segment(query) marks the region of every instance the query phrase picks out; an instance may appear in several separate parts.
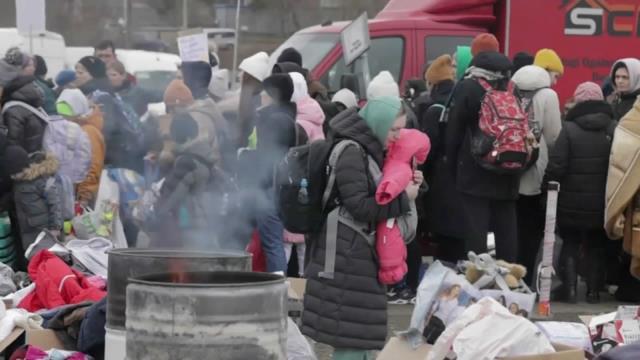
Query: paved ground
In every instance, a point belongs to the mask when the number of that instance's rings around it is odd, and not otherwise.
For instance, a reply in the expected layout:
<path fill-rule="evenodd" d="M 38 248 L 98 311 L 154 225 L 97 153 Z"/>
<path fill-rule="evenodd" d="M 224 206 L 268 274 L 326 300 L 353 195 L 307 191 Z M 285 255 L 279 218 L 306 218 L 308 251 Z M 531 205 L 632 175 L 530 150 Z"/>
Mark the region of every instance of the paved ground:
<path fill-rule="evenodd" d="M 580 293 L 582 297 L 579 304 L 552 303 L 552 310 L 553 314 L 552 318 L 543 320 L 577 322 L 579 321 L 578 315 L 600 314 L 615 311 L 619 303 L 615 302 L 613 298 L 603 294 L 602 304 L 592 305 L 584 303 L 584 296 L 585 290 L 581 289 Z M 388 310 L 389 316 L 389 337 L 396 331 L 405 330 L 408 326 L 413 308 L 411 305 L 390 305 Z M 318 360 L 331 360 L 331 348 L 321 344 L 315 344 L 316 352 L 318 356 Z M 532 319 L 535 321 L 544 319 Z"/>

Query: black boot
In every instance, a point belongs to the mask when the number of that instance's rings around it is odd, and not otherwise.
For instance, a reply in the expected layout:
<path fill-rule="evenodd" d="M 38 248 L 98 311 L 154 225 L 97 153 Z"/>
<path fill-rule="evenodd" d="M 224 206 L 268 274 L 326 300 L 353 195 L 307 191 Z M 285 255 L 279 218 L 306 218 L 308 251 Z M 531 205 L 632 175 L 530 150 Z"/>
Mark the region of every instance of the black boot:
<path fill-rule="evenodd" d="M 573 254 L 567 257 L 565 261 L 564 283 L 565 291 L 565 300 L 567 303 L 576 304 L 577 302 L 577 259 Z"/>
<path fill-rule="evenodd" d="M 601 278 L 602 270 L 602 255 L 603 249 L 588 249 L 589 253 L 587 259 L 588 257 L 587 282 L 587 290 L 586 299 L 587 303 L 592 304 L 596 304 L 600 303 L 600 290 L 602 286 Z"/>

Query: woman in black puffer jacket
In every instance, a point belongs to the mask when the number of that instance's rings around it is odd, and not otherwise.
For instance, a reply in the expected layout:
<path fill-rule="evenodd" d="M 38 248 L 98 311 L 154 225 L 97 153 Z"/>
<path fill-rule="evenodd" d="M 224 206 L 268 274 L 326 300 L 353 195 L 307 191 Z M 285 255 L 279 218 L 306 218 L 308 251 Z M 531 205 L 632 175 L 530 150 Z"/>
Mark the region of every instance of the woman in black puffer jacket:
<path fill-rule="evenodd" d="M 574 96 L 576 104 L 568 113 L 557 141 L 550 153 L 550 160 L 546 172 L 546 180 L 560 182 L 560 189 L 558 207 L 558 219 L 559 233 L 565 239 L 560 261 L 564 265 L 563 278 L 566 301 L 576 303 L 577 268 L 577 254 L 580 244 L 584 244 L 587 251 L 588 272 L 587 277 L 587 302 L 594 303 L 599 301 L 599 290 L 601 286 L 600 274 L 604 272 L 602 261 L 606 239 L 604 224 L 605 194 L 610 153 L 615 125 L 613 109 L 604 100 L 600 88 L 597 84 L 589 82 L 579 85 Z"/>
<path fill-rule="evenodd" d="M 387 335 L 387 302 L 385 286 L 379 282 L 377 276 L 378 266 L 374 248 L 369 243 L 364 233 L 369 233 L 379 221 L 400 216 L 409 212 L 409 200 L 415 200 L 422 175 L 416 173 L 413 183 L 407 189 L 407 193 L 400 196 L 387 205 L 378 205 L 375 199 L 376 185 L 368 169 L 368 161 L 374 161 L 382 168 L 385 148 L 389 140 L 394 138 L 407 123 L 400 99 L 396 97 L 381 97 L 370 101 L 359 114 L 355 108 L 344 111 L 330 122 L 329 141 L 337 143 L 343 140 L 353 140 L 360 146 L 348 145 L 336 162 L 334 192 L 345 216 L 349 216 L 364 229 L 359 232 L 339 222 L 333 238 L 327 232 L 329 227 L 326 221 L 322 233 L 309 236 L 307 240 L 307 282 L 302 319 L 302 332 L 316 341 L 333 346 L 335 350 L 333 359 L 368 359 L 367 351 L 383 348 Z M 330 248 L 329 239 L 335 240 L 335 266 L 329 270 L 324 267 L 332 265 L 325 257 Z"/>
<path fill-rule="evenodd" d="M 8 131 L 7 135 L 9 145 L 16 145 L 21 147 L 29 154 L 43 150 L 43 139 L 45 130 L 47 125 L 46 121 L 27 108 L 18 105 L 7 107 L 7 103 L 11 102 L 15 102 L 27 105 L 37 109 L 43 105 L 44 98 L 42 93 L 35 84 L 35 77 L 31 76 L 19 76 L 8 84 L 4 90 L 2 99 L 3 115 L 3 122 Z"/>

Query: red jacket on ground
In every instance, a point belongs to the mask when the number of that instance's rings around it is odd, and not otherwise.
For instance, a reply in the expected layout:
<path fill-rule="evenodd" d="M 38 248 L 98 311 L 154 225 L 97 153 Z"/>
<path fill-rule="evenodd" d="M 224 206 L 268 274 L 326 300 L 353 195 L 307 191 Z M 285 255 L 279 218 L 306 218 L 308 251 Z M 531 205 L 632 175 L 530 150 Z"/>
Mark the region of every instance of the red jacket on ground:
<path fill-rule="evenodd" d="M 99 301 L 106 296 L 106 292 L 95 287 L 89 283 L 84 275 L 77 271 L 72 269 L 58 257 L 47 250 L 42 250 L 32 258 L 29 263 L 28 270 L 29 275 L 35 284 L 35 290 L 26 297 L 20 302 L 19 307 L 25 309 L 30 312 L 35 312 L 44 309 L 51 309 L 70 304 L 75 304 L 87 301 Z"/>
<path fill-rule="evenodd" d="M 389 203 L 403 192 L 413 179 L 414 165 L 424 163 L 430 150 L 430 141 L 427 135 L 418 130 L 408 129 L 402 129 L 400 133 L 398 140 L 389 145 L 387 154 L 382 172 L 382 178 L 378 186 L 376 194 L 377 204 L 384 205 Z M 406 258 L 407 252 L 402 234 L 394 218 L 378 223 L 376 235 L 376 250 L 378 255 L 380 267 L 378 277 L 381 283 L 389 285 L 399 283 L 407 272 Z"/>

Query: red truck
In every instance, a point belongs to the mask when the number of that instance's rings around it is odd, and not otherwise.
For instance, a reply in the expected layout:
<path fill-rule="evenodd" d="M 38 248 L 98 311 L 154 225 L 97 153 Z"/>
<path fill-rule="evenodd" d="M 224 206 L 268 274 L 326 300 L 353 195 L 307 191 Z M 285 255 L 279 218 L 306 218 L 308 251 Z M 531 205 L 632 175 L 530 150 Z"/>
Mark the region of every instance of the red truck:
<path fill-rule="evenodd" d="M 372 41 L 369 56 L 370 72 L 373 77 L 382 70 L 388 70 L 403 84 L 411 78 L 422 78 L 423 67 L 441 54 L 453 54 L 458 45 L 469 45 L 475 35 L 482 32 L 493 32 L 500 41 L 503 51 L 511 57 L 517 52 L 526 51 L 533 54 L 542 48 L 552 48 L 564 59 L 565 73 L 556 88 L 562 101 L 566 100 L 581 81 L 594 81 L 600 83 L 606 78 L 611 67 L 617 59 L 627 57 L 640 57 L 640 0 L 408 0 L 390 0 L 386 7 L 374 18 L 368 21 Z M 360 79 L 360 96 L 365 97 L 362 75 L 362 60 L 358 60 L 349 66 L 345 66 L 339 34 L 348 22 L 337 22 L 304 29 L 294 34 L 273 53 L 274 60 L 283 48 L 294 47 L 302 53 L 305 68 L 310 69 L 312 77 L 321 81 L 332 93 L 339 89 L 343 75 L 356 74 Z"/>

